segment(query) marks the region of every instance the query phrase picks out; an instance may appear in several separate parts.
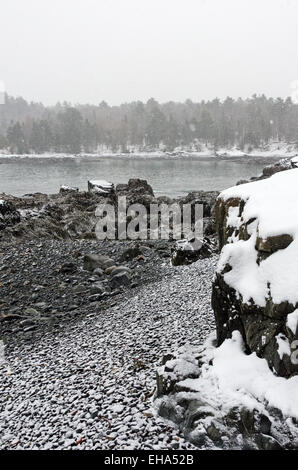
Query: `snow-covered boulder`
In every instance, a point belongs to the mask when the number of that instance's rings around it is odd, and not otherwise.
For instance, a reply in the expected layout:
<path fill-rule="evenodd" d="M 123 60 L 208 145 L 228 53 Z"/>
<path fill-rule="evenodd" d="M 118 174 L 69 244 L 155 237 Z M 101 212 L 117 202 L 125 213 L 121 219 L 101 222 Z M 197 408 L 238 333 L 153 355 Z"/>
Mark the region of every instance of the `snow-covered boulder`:
<path fill-rule="evenodd" d="M 66 185 L 62 185 L 60 188 L 59 192 L 60 194 L 64 194 L 76 192 L 79 192 L 79 188 L 75 187 L 71 187 Z"/>
<path fill-rule="evenodd" d="M 247 353 L 254 352 L 261 358 L 265 358 L 273 371 L 278 375 L 288 377 L 298 374 L 298 226 L 298 168 L 280 172 L 267 179 L 234 187 L 222 192 L 217 201 L 216 211 L 217 229 L 222 250 L 218 267 L 213 286 L 212 303 L 216 319 L 218 346 L 226 339 L 232 337 L 233 331 L 238 330 L 242 335 Z"/>
<path fill-rule="evenodd" d="M 109 195 L 113 193 L 114 191 L 114 184 L 105 180 L 89 180 L 88 183 L 88 191 L 91 192 L 98 193 L 102 195 Z"/>

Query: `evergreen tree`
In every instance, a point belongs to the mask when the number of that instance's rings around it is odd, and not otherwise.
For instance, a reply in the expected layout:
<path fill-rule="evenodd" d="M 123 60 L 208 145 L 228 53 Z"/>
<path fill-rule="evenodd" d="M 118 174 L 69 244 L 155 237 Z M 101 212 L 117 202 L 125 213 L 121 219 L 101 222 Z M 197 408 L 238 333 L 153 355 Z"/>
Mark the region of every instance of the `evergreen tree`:
<path fill-rule="evenodd" d="M 24 154 L 28 152 L 28 147 L 23 130 L 23 126 L 18 122 L 14 123 L 12 122 L 8 128 L 7 133 L 7 139 L 9 147 L 11 153 Z"/>

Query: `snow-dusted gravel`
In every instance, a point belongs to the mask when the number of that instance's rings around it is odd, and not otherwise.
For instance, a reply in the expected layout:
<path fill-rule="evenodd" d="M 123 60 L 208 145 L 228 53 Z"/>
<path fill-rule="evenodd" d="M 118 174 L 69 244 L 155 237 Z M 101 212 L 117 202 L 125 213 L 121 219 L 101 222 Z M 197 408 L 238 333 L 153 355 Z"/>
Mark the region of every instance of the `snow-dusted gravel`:
<path fill-rule="evenodd" d="M 161 281 L 143 286 L 102 313 L 92 311 L 92 307 L 83 319 L 46 330 L 34 339 L 18 339 L 5 347 L 6 362 L 0 367 L 1 390 L 0 403 L 0 449 L 188 449 L 195 448 L 183 439 L 179 431 L 153 414 L 152 401 L 155 385 L 155 371 L 165 353 L 175 350 L 186 343 L 200 343 L 215 326 L 210 304 L 211 282 L 217 258 L 199 260 L 191 266 L 172 268 L 166 262 L 162 268 L 165 274 Z"/>

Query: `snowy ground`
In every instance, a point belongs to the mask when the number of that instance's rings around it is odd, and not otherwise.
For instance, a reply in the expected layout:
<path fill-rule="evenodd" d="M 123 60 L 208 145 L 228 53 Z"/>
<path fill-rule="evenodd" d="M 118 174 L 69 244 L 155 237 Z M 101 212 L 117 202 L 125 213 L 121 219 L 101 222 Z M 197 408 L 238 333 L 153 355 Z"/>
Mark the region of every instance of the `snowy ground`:
<path fill-rule="evenodd" d="M 200 144 L 200 150 L 195 150 L 194 148 L 181 146 L 170 152 L 162 150 L 141 150 L 136 147 L 131 147 L 127 153 L 115 152 L 105 147 L 100 147 L 96 153 L 81 153 L 77 155 L 49 152 L 42 154 L 22 154 L 24 155 L 10 154 L 7 150 L 0 149 L 0 159 L 13 158 L 63 158 L 76 158 L 77 156 L 94 158 L 111 156 L 115 157 L 138 158 L 181 158 L 185 157 L 212 158 L 243 158 L 247 157 L 254 158 L 290 158 L 298 156 L 298 150 L 294 144 L 283 142 L 273 142 L 261 148 L 249 148 L 241 150 L 237 147 L 219 147 L 215 153 L 213 145 Z"/>
<path fill-rule="evenodd" d="M 2 385 L 0 400 L 0 449 L 180 449 L 195 448 L 185 441 L 179 431 L 155 416 L 152 407 L 152 397 L 154 392 L 156 367 L 160 365 L 163 354 L 174 350 L 187 343 L 200 344 L 214 328 L 212 311 L 210 305 L 211 282 L 217 258 L 199 261 L 188 267 L 171 268 L 168 264 L 164 266 L 165 276 L 159 283 L 142 286 L 135 295 L 100 314 L 87 311 L 84 320 L 45 332 L 32 340 L 13 342 L 5 347 L 5 361 L 0 370 Z"/>

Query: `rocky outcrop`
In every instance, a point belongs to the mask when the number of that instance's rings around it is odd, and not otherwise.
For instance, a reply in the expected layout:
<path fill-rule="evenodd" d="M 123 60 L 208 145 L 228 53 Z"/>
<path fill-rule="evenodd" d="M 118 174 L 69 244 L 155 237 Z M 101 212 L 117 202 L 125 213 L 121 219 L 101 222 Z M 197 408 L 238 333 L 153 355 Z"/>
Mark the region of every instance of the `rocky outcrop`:
<path fill-rule="evenodd" d="M 217 345 L 222 344 L 225 339 L 231 338 L 233 331 L 237 330 L 241 332 L 248 353 L 254 352 L 260 357 L 266 359 L 271 369 L 278 375 L 288 377 L 298 374 L 298 364 L 295 358 L 298 336 L 298 290 L 295 295 L 295 284 L 298 278 L 298 269 L 294 267 L 293 259 L 296 255 L 296 210 L 298 170 L 280 172 L 267 180 L 235 187 L 223 192 L 218 199 L 216 207 L 216 222 L 220 248 L 222 253 L 213 286 L 212 305 L 215 314 L 217 333 Z"/>
<path fill-rule="evenodd" d="M 236 185 L 240 185 L 248 183 L 253 181 L 257 181 L 268 178 L 275 174 L 279 172 L 288 170 L 296 167 L 296 163 L 295 161 L 296 157 L 292 158 L 294 159 L 284 158 L 274 164 L 268 165 L 264 168 L 261 174 L 257 177 L 251 177 L 250 180 L 239 180 Z"/>
<path fill-rule="evenodd" d="M 273 165 L 269 165 L 264 168 L 261 176 L 260 179 L 266 178 L 271 176 L 279 172 L 289 170 L 287 169 L 293 168 L 292 163 L 291 165 L 291 160 L 285 159 L 283 159 Z"/>
<path fill-rule="evenodd" d="M 6 200 L 0 199 L 0 230 L 2 230 L 9 226 L 12 226 L 20 222 L 20 214 L 12 203 Z"/>
<path fill-rule="evenodd" d="M 153 190 L 146 180 L 138 179 L 130 179 L 127 184 L 118 184 L 115 189 L 113 184 L 105 181 L 97 180 L 92 180 L 88 182 L 89 191 L 80 191 L 76 188 L 68 186 L 62 186 L 58 194 L 47 195 L 39 193 L 27 194 L 22 197 L 16 197 L 4 194 L 0 196 L 3 201 L 0 211 L 0 240 L 4 241 L 47 238 L 62 240 L 69 239 L 96 239 L 96 225 L 98 221 L 96 210 L 100 204 L 104 205 L 108 204 L 115 207 L 116 238 L 121 238 L 122 234 L 118 233 L 118 198 L 125 196 L 127 209 L 134 204 L 142 204 L 149 214 L 151 204 L 191 204 L 194 224 L 195 204 L 203 204 L 204 219 L 206 234 L 210 237 L 214 237 L 215 233 L 214 204 L 218 193 L 201 191 L 192 193 L 180 198 L 174 199 L 165 196 L 155 197 Z M 126 229 L 134 217 L 133 212 L 126 216 Z M 150 220 L 147 216 L 147 238 L 150 239 Z M 170 242 L 172 241 L 171 224 L 170 219 Z M 166 249 L 168 258 L 171 250 Z"/>
<path fill-rule="evenodd" d="M 127 184 L 118 184 L 116 187 L 116 193 L 117 197 L 125 196 L 126 200 L 127 206 L 134 204 L 142 204 L 147 208 L 153 203 L 157 202 L 152 188 L 146 180 L 138 179 L 130 179 Z"/>

